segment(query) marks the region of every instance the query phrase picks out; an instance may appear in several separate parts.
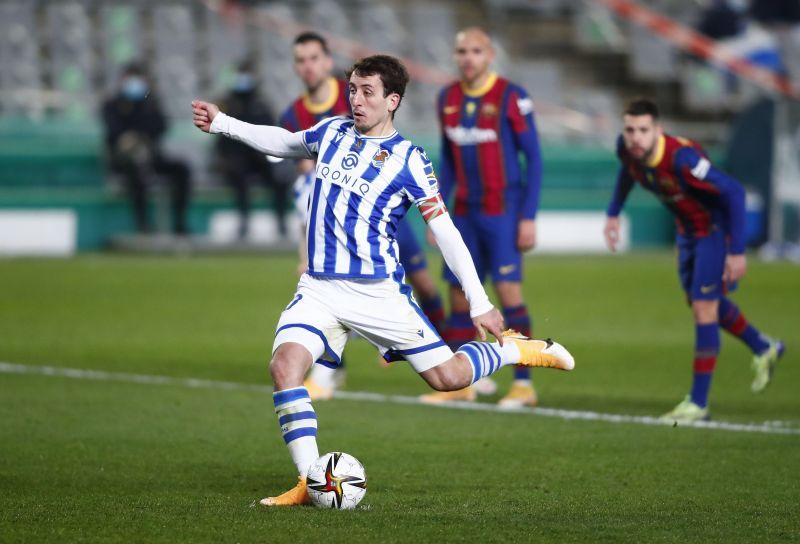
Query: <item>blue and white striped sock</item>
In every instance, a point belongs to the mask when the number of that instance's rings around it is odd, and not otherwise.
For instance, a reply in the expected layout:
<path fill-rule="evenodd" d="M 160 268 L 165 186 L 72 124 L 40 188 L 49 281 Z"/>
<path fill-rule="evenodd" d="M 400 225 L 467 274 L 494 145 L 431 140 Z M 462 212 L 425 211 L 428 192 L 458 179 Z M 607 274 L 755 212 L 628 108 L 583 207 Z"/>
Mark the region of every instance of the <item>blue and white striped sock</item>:
<path fill-rule="evenodd" d="M 273 400 L 284 440 L 300 475 L 304 477 L 307 473 L 310 466 L 319 456 L 316 438 L 317 432 L 317 418 L 308 392 L 304 386 L 273 392 Z"/>
<path fill-rule="evenodd" d="M 506 341 L 502 347 L 496 342 L 490 343 L 473 341 L 463 345 L 458 349 L 456 353 L 461 353 L 466 356 L 472 365 L 473 369 L 472 384 L 481 378 L 492 374 L 504 366 L 518 363 L 520 359 L 520 355 L 519 350 L 514 342 Z"/>

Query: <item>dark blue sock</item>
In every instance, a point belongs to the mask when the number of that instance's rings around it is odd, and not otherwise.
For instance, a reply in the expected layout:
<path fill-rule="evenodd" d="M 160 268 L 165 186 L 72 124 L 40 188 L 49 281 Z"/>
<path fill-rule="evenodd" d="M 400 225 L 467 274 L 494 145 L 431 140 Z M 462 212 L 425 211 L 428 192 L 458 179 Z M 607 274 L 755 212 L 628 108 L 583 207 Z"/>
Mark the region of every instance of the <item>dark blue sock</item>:
<path fill-rule="evenodd" d="M 720 343 L 719 325 L 715 323 L 701 325 L 696 323 L 696 343 L 694 361 L 694 376 L 690 395 L 691 401 L 702 407 L 706 407 L 714 369 L 719 351 Z"/>
<path fill-rule="evenodd" d="M 755 354 L 760 354 L 766 351 L 769 347 L 769 343 L 765 337 L 754 327 L 748 321 L 740 311 L 736 304 L 724 297 L 720 299 L 719 308 L 719 323 L 726 331 L 742 340 L 751 350 Z"/>
<path fill-rule="evenodd" d="M 446 320 L 441 297 L 438 294 L 432 298 L 420 299 L 420 306 L 426 316 L 441 335 L 446 328 Z"/>
<path fill-rule="evenodd" d="M 455 351 L 464 344 L 473 340 L 476 333 L 472 320 L 468 312 L 459 313 L 455 312 L 450 315 L 447 322 L 445 333 L 442 338 L 452 350 Z"/>
<path fill-rule="evenodd" d="M 504 307 L 503 312 L 507 328 L 513 329 L 526 336 L 531 337 L 531 319 L 525 305 L 511 307 Z M 529 380 L 531 372 L 530 367 L 519 365 L 515 365 L 514 370 L 514 380 Z"/>

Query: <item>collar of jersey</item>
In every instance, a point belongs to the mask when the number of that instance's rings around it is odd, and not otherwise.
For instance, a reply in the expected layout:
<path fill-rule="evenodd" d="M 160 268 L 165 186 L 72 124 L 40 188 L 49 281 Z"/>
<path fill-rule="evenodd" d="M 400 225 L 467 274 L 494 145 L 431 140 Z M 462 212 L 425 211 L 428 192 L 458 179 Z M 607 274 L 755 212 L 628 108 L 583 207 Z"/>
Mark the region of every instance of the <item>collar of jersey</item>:
<path fill-rule="evenodd" d="M 652 168 L 658 166 L 662 160 L 664 155 L 665 147 L 665 138 L 663 134 L 659 136 L 655 151 L 651 159 L 647 162 L 647 166 Z"/>
<path fill-rule="evenodd" d="M 368 140 L 388 140 L 394 138 L 398 135 L 398 131 L 395 129 L 393 132 L 386 136 L 368 136 L 361 134 L 353 125 L 352 130 L 357 138 Z"/>
<path fill-rule="evenodd" d="M 496 73 L 490 72 L 487 80 L 480 88 L 476 89 L 469 89 L 462 81 L 461 87 L 465 95 L 472 97 L 479 97 L 484 95 L 494 86 L 496 82 L 498 77 Z"/>
<path fill-rule="evenodd" d="M 303 97 L 303 104 L 310 113 L 315 114 L 319 114 L 330 110 L 333 106 L 338 98 L 339 90 L 337 80 L 331 76 L 327 81 L 329 88 L 329 97 L 325 102 L 318 104 L 312 102 L 308 92 Z"/>

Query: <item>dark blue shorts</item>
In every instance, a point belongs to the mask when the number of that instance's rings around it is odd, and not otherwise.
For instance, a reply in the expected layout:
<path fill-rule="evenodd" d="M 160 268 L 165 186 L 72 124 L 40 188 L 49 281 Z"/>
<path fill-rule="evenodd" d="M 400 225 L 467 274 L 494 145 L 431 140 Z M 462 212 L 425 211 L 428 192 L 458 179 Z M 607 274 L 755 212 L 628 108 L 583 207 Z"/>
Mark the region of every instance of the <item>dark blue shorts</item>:
<path fill-rule="evenodd" d="M 420 244 L 417 237 L 407 219 L 404 219 L 399 222 L 395 235 L 398 245 L 400 262 L 407 274 L 412 274 L 427 267 L 427 262 L 425 253 Z"/>
<path fill-rule="evenodd" d="M 493 283 L 505 281 L 512 282 L 522 282 L 522 255 L 517 246 L 518 217 L 516 213 L 496 216 L 490 216 L 478 214 L 469 214 L 462 216 L 453 216 L 454 224 L 459 231 L 471 255 L 480 279 L 483 283 L 488 271 L 491 275 Z M 459 285 L 458 279 L 445 264 L 443 278 L 454 285 Z"/>
<path fill-rule="evenodd" d="M 726 292 L 734 290 L 735 286 L 727 285 L 723 282 L 723 277 L 727 252 L 727 243 L 725 234 L 719 229 L 714 229 L 707 237 L 695 238 L 678 235 L 677 240 L 679 268 L 679 275 L 682 287 L 690 300 L 715 300 L 721 298 Z"/>

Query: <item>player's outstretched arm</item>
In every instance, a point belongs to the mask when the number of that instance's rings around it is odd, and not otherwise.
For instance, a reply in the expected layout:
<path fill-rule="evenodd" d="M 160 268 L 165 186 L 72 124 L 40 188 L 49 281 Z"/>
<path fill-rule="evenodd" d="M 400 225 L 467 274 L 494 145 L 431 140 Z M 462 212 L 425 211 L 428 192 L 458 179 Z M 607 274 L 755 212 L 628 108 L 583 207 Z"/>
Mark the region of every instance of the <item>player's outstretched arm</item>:
<path fill-rule="evenodd" d="M 196 100 L 192 103 L 194 125 L 203 131 L 214 134 L 220 134 L 243 143 L 267 155 L 284 158 L 315 158 L 315 154 L 304 141 L 304 131 L 292 133 L 280 127 L 265 125 L 256 125 L 244 122 L 222 113 L 216 105 L 208 102 Z"/>
<path fill-rule="evenodd" d="M 605 225 L 603 232 L 607 246 L 612 252 L 616 251 L 619 243 L 620 235 L 620 221 L 618 217 L 614 217 L 608 216 Z"/>
<path fill-rule="evenodd" d="M 192 103 L 193 121 L 196 127 L 197 127 L 204 132 L 209 133 L 212 122 L 220 110 L 215 104 L 198 100 L 194 100 Z"/>

